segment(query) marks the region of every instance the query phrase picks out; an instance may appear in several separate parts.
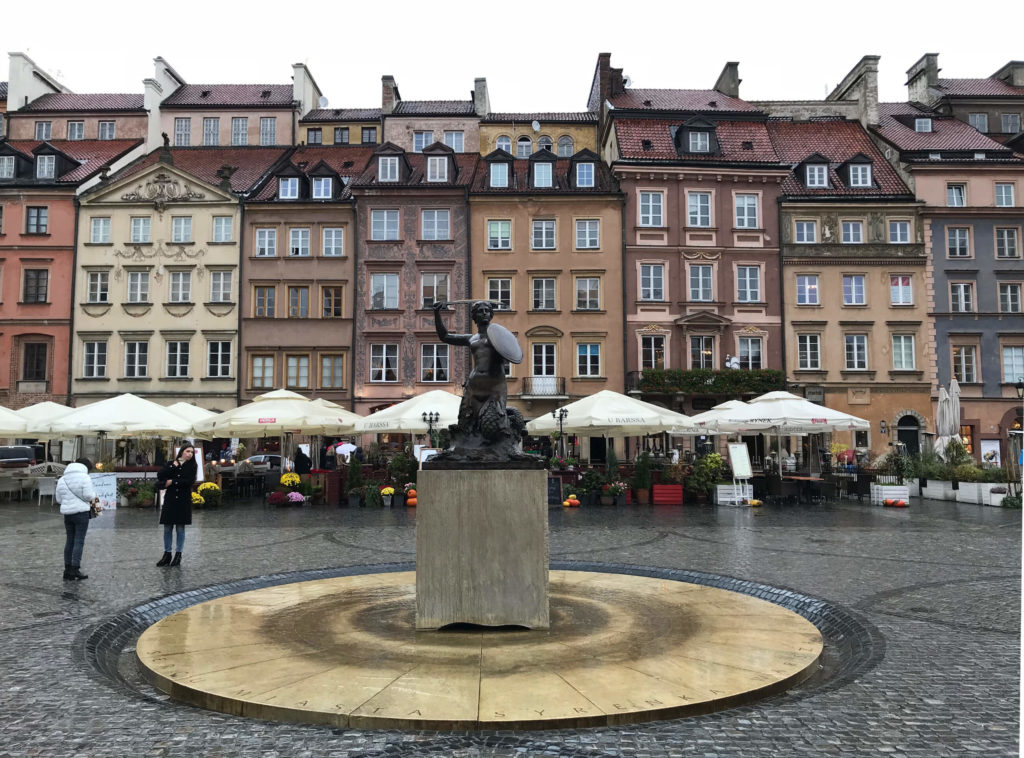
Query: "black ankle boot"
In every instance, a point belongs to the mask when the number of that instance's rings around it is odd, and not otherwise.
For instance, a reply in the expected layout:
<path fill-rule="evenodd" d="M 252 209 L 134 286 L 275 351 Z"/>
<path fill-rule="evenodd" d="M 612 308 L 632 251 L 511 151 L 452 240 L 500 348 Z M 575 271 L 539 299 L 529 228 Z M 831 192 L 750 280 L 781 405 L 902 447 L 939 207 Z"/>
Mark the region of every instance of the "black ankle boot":
<path fill-rule="evenodd" d="M 81 573 L 79 566 L 73 565 L 71 568 L 71 578 L 77 580 L 83 580 L 88 578 L 88 575 Z"/>
<path fill-rule="evenodd" d="M 166 551 L 165 550 L 162 557 L 156 564 L 157 567 L 163 567 L 169 565 L 171 561 L 171 553 Z"/>
<path fill-rule="evenodd" d="M 176 552 L 173 558 L 170 563 L 170 566 L 174 567 L 175 566 L 179 566 L 181 562 L 182 554 L 181 552 Z"/>
<path fill-rule="evenodd" d="M 75 578 L 72 571 L 72 566 L 69 564 L 65 564 L 63 575 L 63 580 L 74 580 Z"/>

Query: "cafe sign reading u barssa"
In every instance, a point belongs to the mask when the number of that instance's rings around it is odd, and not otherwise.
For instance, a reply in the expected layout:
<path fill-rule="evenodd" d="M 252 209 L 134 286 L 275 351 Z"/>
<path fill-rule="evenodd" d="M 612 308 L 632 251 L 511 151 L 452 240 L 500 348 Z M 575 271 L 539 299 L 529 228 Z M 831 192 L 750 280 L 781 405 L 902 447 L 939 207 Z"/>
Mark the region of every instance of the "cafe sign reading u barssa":
<path fill-rule="evenodd" d="M 607 418 L 610 423 L 620 424 L 635 423 L 644 423 L 648 420 L 641 416 L 613 416 Z"/>

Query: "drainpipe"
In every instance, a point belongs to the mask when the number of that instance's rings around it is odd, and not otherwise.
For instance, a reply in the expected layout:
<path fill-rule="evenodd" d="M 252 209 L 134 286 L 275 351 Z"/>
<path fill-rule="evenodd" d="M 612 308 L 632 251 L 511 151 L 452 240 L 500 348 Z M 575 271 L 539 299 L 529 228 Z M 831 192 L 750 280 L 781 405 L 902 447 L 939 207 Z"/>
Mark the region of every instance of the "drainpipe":
<path fill-rule="evenodd" d="M 778 257 L 780 317 L 780 340 L 782 368 L 784 376 L 784 385 L 788 387 L 787 342 L 787 328 L 785 303 L 783 245 L 782 241 L 783 235 L 783 223 L 782 200 L 781 195 L 776 200 L 777 204 L 778 230 L 777 234 L 779 249 Z"/>
<path fill-rule="evenodd" d="M 358 206 L 356 197 L 353 193 L 351 203 L 353 212 L 352 283 L 352 312 L 350 342 L 350 411 L 356 412 L 355 382 L 356 372 L 355 368 L 357 346 L 356 313 L 360 299 L 359 256 L 360 242 L 359 231 Z"/>
<path fill-rule="evenodd" d="M 245 222 L 245 206 L 240 196 L 239 201 L 240 210 L 239 237 L 239 260 L 238 307 L 236 332 L 237 336 L 236 345 L 236 407 L 242 406 L 242 384 L 241 380 L 242 374 L 242 328 L 243 324 L 242 301 L 242 290 L 245 280 L 245 241 L 246 237 Z"/>
<path fill-rule="evenodd" d="M 466 243 L 466 260 L 465 264 L 466 270 L 465 298 L 469 299 L 473 298 L 472 290 L 473 284 L 472 253 L 472 243 L 470 221 L 469 186 L 463 188 L 466 211 L 464 226 L 464 232 Z M 471 369 L 471 357 L 468 355 L 465 364 L 467 378 Z M 467 331 L 472 332 L 472 322 L 470 319 L 470 324 Z M 483 294 L 480 299 L 485 299 L 487 294 Z"/>
<path fill-rule="evenodd" d="M 73 199 L 73 206 L 75 210 L 74 231 L 72 257 L 71 286 L 71 296 L 69 313 L 68 344 L 67 348 L 68 352 L 66 394 L 65 404 L 71 407 L 71 398 L 72 378 L 74 369 L 73 360 L 73 355 L 75 316 L 75 297 L 77 286 L 78 235 L 80 218 L 80 201 L 76 195 Z"/>

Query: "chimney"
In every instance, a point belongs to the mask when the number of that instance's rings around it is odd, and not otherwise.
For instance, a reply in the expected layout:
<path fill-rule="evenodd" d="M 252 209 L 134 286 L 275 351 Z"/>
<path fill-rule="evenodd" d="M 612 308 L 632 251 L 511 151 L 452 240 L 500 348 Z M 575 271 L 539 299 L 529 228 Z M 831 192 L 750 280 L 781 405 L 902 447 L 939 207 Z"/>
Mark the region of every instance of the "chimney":
<path fill-rule="evenodd" d="M 1019 87 L 1024 87 L 1024 61 L 1010 61 L 991 77 L 1003 81 L 1010 86 Z"/>
<path fill-rule="evenodd" d="M 723 69 L 718 78 L 713 88 L 716 91 L 733 98 L 739 98 L 739 86 L 741 82 L 738 73 L 738 62 L 728 62 Z"/>
<path fill-rule="evenodd" d="M 826 98 L 826 101 L 856 101 L 858 105 L 857 116 L 863 126 L 875 125 L 879 124 L 878 91 L 878 67 L 880 56 L 874 55 L 865 55 Z"/>
<path fill-rule="evenodd" d="M 612 68 L 610 64 L 611 53 L 599 53 L 597 65 L 588 102 L 588 110 L 599 114 L 605 101 L 617 95 L 624 93 L 626 88 L 622 70 Z"/>
<path fill-rule="evenodd" d="M 918 102 L 930 106 L 940 98 L 930 90 L 938 87 L 938 53 L 927 53 L 907 70 L 908 99 L 912 102 Z"/>
<path fill-rule="evenodd" d="M 221 180 L 218 185 L 220 189 L 230 192 L 231 190 L 231 176 L 237 171 L 237 167 L 233 167 L 224 163 L 216 172 L 216 176 Z"/>
<path fill-rule="evenodd" d="M 489 97 L 486 78 L 476 78 L 474 81 L 473 102 L 476 115 L 482 118 L 487 117 L 490 113 Z"/>
<path fill-rule="evenodd" d="M 382 75 L 382 114 L 387 115 L 391 114 L 401 99 L 394 76 L 389 75 Z"/>

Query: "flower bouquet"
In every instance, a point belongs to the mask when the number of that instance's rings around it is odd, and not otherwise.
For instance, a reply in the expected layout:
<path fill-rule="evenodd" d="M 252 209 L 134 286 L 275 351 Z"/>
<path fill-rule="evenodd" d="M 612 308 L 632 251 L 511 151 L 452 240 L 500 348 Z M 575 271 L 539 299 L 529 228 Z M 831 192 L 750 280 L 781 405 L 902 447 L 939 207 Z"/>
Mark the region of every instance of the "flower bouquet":
<path fill-rule="evenodd" d="M 206 502 L 203 496 L 196 492 L 191 492 L 191 502 L 193 506 L 203 506 Z"/>
<path fill-rule="evenodd" d="M 284 505 L 288 503 L 288 495 L 280 490 L 269 493 L 267 502 L 271 505 L 278 506 Z"/>
<path fill-rule="evenodd" d="M 222 500 L 222 492 L 219 486 L 213 482 L 205 482 L 197 488 L 198 493 L 204 498 L 206 507 L 215 507 L 220 505 Z"/>
<path fill-rule="evenodd" d="M 395 487 L 388 485 L 381 488 L 380 491 L 384 507 L 391 507 L 393 504 L 393 497 L 395 493 Z"/>
<path fill-rule="evenodd" d="M 286 487 L 294 489 L 298 487 L 301 481 L 299 476 L 291 471 L 283 474 L 280 478 L 280 484 Z"/>
<path fill-rule="evenodd" d="M 294 505 L 302 505 L 305 501 L 305 497 L 302 493 L 295 491 L 287 493 L 287 500 L 289 504 Z"/>

